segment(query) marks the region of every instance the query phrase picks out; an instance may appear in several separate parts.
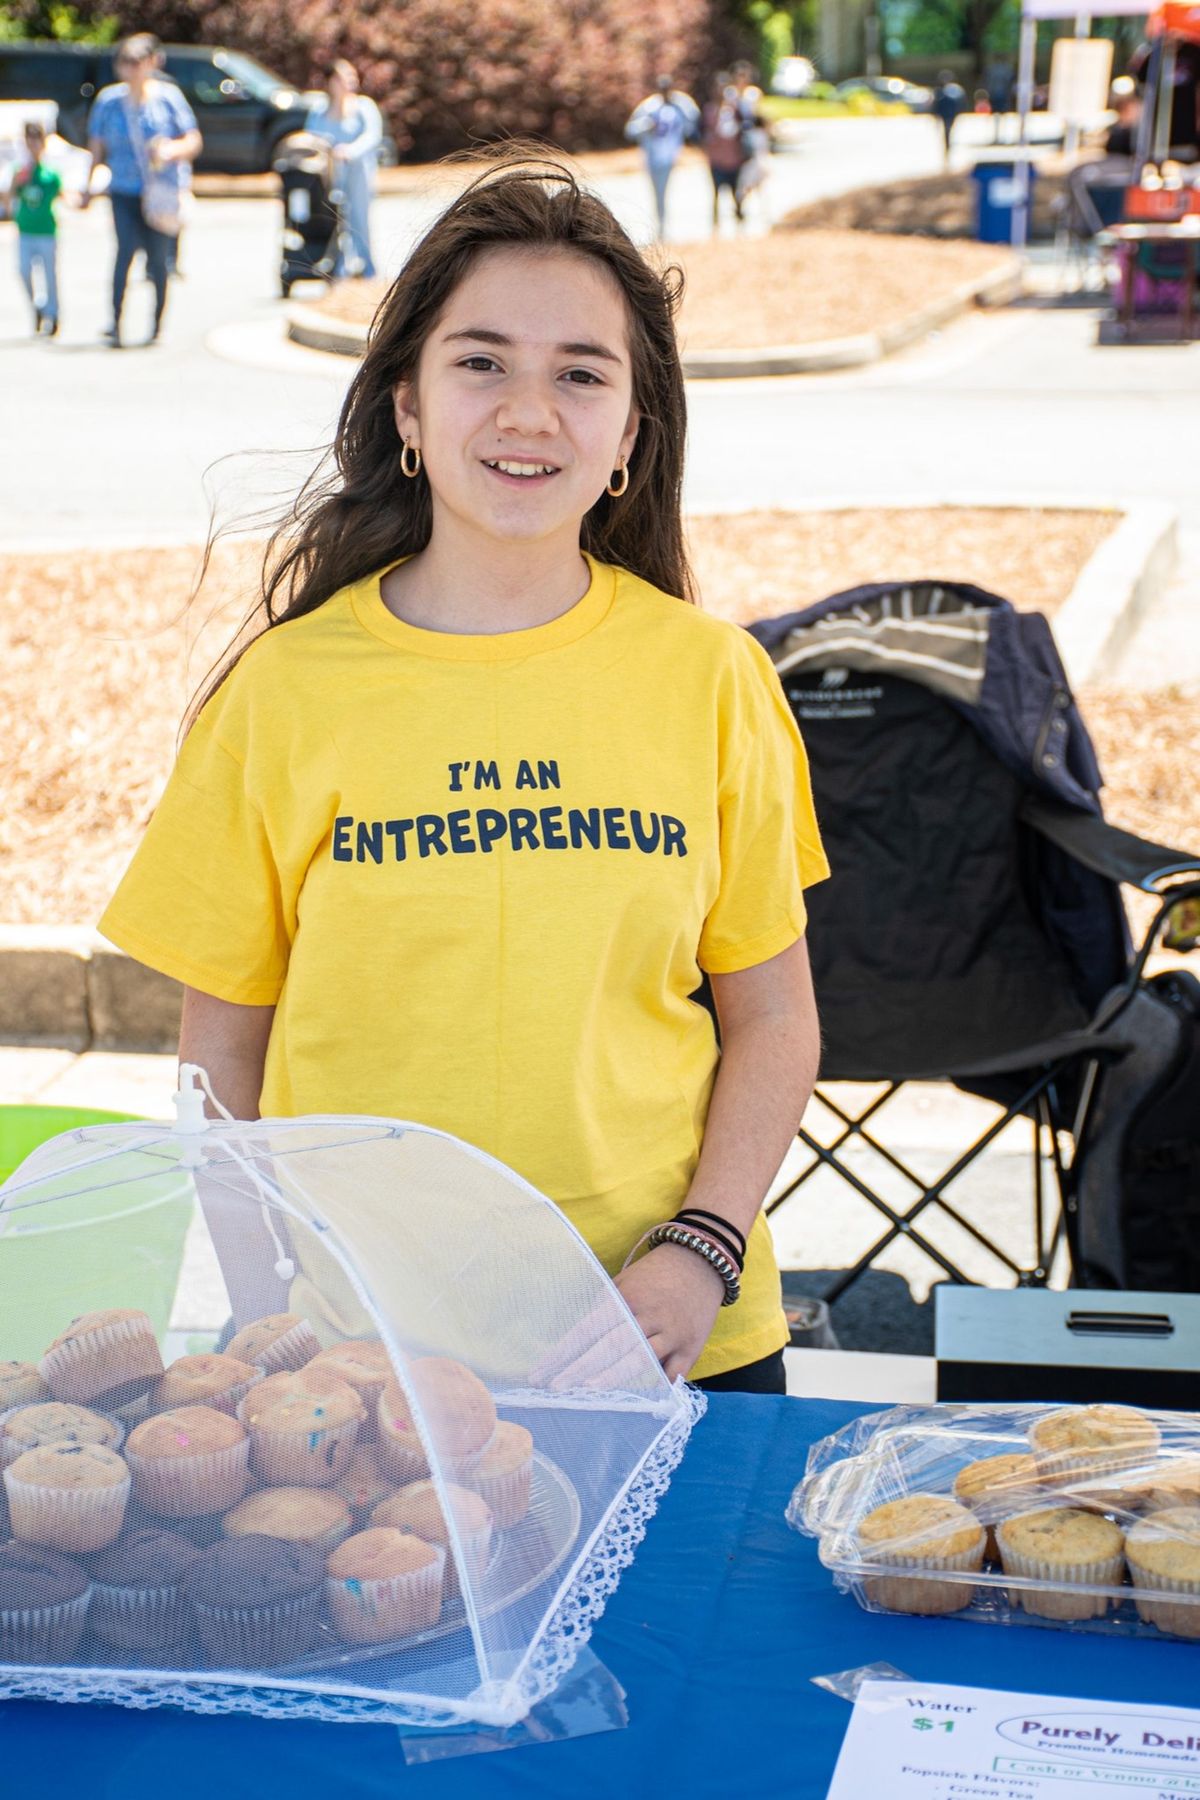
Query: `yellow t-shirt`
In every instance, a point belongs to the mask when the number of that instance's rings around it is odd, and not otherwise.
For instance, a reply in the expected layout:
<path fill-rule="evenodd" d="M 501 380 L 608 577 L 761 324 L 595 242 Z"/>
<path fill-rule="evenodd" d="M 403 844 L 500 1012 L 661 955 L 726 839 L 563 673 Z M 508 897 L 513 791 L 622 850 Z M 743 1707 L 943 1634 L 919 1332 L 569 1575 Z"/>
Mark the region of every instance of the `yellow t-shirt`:
<path fill-rule="evenodd" d="M 264 1117 L 343 1112 L 404 1118 L 451 1132 L 505 1162 L 561 1206 L 613 1274 L 642 1233 L 683 1205 L 697 1160 L 718 1054 L 710 1014 L 692 998 L 702 975 L 752 967 L 787 948 L 805 932 L 804 886 L 826 875 L 802 744 L 768 657 L 748 635 L 615 568 L 594 562 L 587 594 L 548 625 L 492 636 L 456 635 L 411 627 L 388 612 L 375 574 L 257 639 L 193 726 L 143 841 L 101 922 L 102 932 L 140 961 L 227 1002 L 276 1006 L 260 1103 Z M 787 1339 L 768 1227 L 755 1224 L 740 1302 L 723 1310 L 694 1375 L 730 1369 L 776 1351 Z"/>

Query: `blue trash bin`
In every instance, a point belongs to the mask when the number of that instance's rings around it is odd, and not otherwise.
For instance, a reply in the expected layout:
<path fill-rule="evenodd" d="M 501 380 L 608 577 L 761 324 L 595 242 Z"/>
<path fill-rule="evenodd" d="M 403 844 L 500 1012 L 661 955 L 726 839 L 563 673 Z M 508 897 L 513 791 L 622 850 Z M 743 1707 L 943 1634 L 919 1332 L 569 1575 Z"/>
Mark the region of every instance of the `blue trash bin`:
<path fill-rule="evenodd" d="M 971 177 L 975 185 L 975 211 L 976 237 L 980 242 L 1012 244 L 1014 217 L 1022 196 L 1022 168 L 1016 161 L 997 159 L 977 163 L 971 171 Z M 1031 212 L 1037 170 L 1031 161 L 1026 164 L 1028 175 L 1028 203 Z"/>

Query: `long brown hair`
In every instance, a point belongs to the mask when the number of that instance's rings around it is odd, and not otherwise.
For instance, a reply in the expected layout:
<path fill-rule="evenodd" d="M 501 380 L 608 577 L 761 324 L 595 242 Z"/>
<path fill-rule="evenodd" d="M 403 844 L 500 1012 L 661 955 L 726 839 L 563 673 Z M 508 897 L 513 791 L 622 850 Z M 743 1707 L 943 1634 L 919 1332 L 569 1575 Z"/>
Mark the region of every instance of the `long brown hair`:
<path fill-rule="evenodd" d="M 674 322 L 682 287 L 681 271 L 651 267 L 602 201 L 582 189 L 569 167 L 510 148 L 471 181 L 420 241 L 374 317 L 364 358 L 347 392 L 332 449 L 333 469 L 313 475 L 268 541 L 263 563 L 260 611 L 268 621 L 237 649 L 239 656 L 264 631 L 315 610 L 341 588 L 428 545 L 433 521 L 428 480 L 403 477 L 393 405 L 394 386 L 415 376 L 422 347 L 452 294 L 479 255 L 492 248 L 568 249 L 592 258 L 609 270 L 626 299 L 634 402 L 641 416 L 627 489 L 618 500 L 603 494 L 582 520 L 581 548 L 687 601 L 695 599 L 680 515 L 687 406 Z M 236 656 L 227 662 L 198 703 L 202 706 L 233 668 Z"/>

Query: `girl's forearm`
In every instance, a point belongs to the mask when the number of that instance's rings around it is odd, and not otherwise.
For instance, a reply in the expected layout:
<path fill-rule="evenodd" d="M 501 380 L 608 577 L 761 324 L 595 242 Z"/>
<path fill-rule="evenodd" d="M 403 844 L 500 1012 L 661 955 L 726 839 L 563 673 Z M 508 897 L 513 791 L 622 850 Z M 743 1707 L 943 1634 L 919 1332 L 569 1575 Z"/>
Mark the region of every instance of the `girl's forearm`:
<path fill-rule="evenodd" d="M 709 1109 L 702 1150 L 686 1203 L 729 1219 L 747 1237 L 792 1142 L 815 1085 L 820 1053 L 819 1030 L 808 972 L 807 953 L 802 942 L 763 968 L 778 964 L 779 991 L 759 1008 L 740 1004 L 756 991 L 738 975 L 714 980 L 722 1031 L 722 1054 Z M 739 983 L 736 1006 L 729 1005 L 729 982 Z M 761 995 L 765 983 L 760 979 L 754 986 Z"/>
<path fill-rule="evenodd" d="M 273 1006 L 244 1006 L 222 1000 L 192 988 L 185 988 L 179 1047 L 180 1060 L 204 1067 L 215 1095 L 236 1119 L 251 1120 L 259 1118 L 266 1052 L 275 1010 Z"/>

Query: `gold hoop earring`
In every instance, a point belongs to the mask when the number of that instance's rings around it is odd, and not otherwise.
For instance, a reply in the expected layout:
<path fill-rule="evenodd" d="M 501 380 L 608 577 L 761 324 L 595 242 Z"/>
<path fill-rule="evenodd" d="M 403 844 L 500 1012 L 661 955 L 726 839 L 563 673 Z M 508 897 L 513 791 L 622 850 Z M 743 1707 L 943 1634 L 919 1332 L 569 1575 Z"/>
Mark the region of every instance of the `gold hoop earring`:
<path fill-rule="evenodd" d="M 404 440 L 400 459 L 402 471 L 407 478 L 415 478 L 420 474 L 422 466 L 422 456 L 419 447 L 413 446 L 407 436 Z"/>
<path fill-rule="evenodd" d="M 614 486 L 611 478 L 606 487 L 606 491 L 609 496 L 616 498 L 624 494 L 629 484 L 629 472 L 624 457 L 618 462 L 618 485 Z"/>

